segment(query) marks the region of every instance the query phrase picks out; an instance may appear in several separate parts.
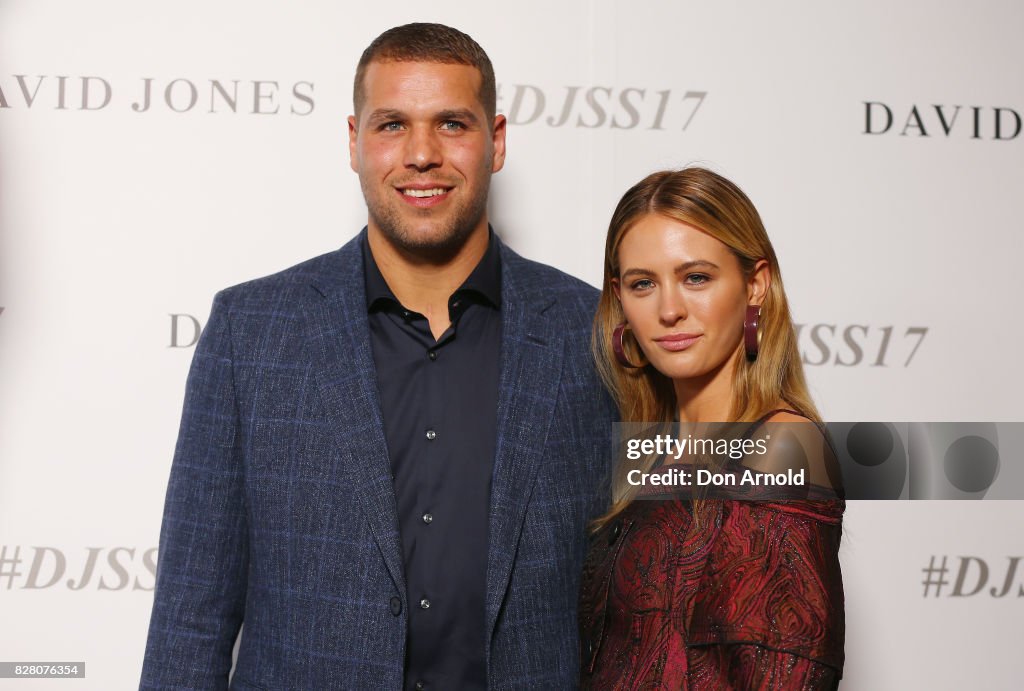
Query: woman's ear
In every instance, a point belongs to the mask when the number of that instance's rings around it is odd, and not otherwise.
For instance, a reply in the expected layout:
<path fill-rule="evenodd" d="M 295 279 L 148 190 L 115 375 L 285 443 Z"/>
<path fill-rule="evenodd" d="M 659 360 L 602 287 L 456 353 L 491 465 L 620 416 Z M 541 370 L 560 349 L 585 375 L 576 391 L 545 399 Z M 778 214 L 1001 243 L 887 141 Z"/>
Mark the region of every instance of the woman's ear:
<path fill-rule="evenodd" d="M 753 272 L 748 280 L 748 304 L 755 305 L 761 305 L 764 301 L 771 284 L 771 276 L 769 264 L 766 259 L 761 259 L 756 262 Z"/>
<path fill-rule="evenodd" d="M 613 291 L 616 297 L 621 304 L 620 282 L 617 277 L 613 277 L 610 282 Z"/>

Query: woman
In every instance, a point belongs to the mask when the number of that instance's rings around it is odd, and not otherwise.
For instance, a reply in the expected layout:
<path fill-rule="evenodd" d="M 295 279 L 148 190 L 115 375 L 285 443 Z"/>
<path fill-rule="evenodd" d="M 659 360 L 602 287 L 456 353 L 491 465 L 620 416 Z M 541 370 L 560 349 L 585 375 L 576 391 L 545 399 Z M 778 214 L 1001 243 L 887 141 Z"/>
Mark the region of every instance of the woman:
<path fill-rule="evenodd" d="M 670 498 L 651 501 L 619 471 L 613 484 L 613 507 L 597 521 L 583 576 L 580 604 L 582 687 L 597 689 L 834 689 L 842 675 L 844 627 L 843 596 L 838 556 L 843 500 L 754 501 Z M 693 168 L 651 174 L 626 193 L 615 210 L 607 237 L 603 291 L 595 323 L 593 348 L 602 377 L 617 401 L 624 422 L 742 423 L 748 438 L 767 422 L 785 422 L 820 423 L 806 387 L 778 262 L 762 223 L 750 200 L 732 183 L 707 169 Z M 829 474 L 816 462 L 810 470 L 811 483 L 829 486 Z"/>

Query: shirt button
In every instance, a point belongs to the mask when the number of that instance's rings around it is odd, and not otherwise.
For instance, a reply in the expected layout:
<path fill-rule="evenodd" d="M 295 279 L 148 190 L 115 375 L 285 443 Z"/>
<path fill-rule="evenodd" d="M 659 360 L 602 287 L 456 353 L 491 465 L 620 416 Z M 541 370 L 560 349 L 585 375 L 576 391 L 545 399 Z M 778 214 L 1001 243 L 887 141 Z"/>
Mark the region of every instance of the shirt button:
<path fill-rule="evenodd" d="M 437 358 L 437 352 L 435 351 L 429 351 L 428 353 L 428 357 L 431 361 L 435 361 Z"/>
<path fill-rule="evenodd" d="M 402 608 L 401 598 L 395 596 L 390 599 L 390 609 L 393 615 L 396 616 L 400 615 Z"/>
<path fill-rule="evenodd" d="M 426 687 L 426 684 L 422 681 L 417 681 L 415 685 L 415 690 L 418 691 L 425 691 Z"/>
<path fill-rule="evenodd" d="M 425 513 L 422 517 L 422 521 L 426 524 L 430 524 L 433 520 L 433 516 L 429 513 Z"/>
<path fill-rule="evenodd" d="M 419 605 L 421 609 L 425 610 L 430 608 L 431 604 L 429 600 L 425 598 L 423 598 L 422 600 L 421 598 Z"/>
<path fill-rule="evenodd" d="M 432 430 L 427 430 L 426 435 L 425 435 L 427 440 L 434 440 L 437 436 L 435 431 L 431 429 Z"/>

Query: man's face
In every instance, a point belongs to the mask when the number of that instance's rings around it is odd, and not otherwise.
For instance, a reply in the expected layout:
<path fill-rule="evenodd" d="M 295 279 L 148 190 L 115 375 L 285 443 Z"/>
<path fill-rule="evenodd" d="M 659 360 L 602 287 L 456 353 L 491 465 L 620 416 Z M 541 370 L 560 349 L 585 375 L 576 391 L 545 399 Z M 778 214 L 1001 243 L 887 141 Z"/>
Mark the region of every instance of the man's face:
<path fill-rule="evenodd" d="M 466 65 L 416 62 L 374 61 L 367 68 L 364 77 L 364 101 L 360 113 L 348 118 L 352 169 L 357 172 L 368 209 L 371 229 L 376 229 L 397 248 L 413 254 L 456 251 L 474 231 L 486 227 L 486 204 L 491 174 L 503 167 L 505 151 L 505 117 L 497 116 L 491 124 L 478 97 L 481 78 L 478 69 Z"/>

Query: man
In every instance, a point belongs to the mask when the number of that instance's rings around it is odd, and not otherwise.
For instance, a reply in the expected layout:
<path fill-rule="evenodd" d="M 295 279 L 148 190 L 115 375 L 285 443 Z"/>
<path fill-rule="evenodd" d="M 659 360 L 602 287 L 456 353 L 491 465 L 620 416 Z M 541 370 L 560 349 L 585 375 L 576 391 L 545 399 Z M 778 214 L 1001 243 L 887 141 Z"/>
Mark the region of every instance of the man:
<path fill-rule="evenodd" d="M 363 52 L 354 83 L 355 115 L 349 118 L 350 152 L 370 212 L 367 228 L 341 249 L 274 275 L 220 292 L 194 358 L 166 501 L 154 606 L 141 684 L 143 688 L 222 688 L 227 685 L 233 644 L 244 619 L 233 689 L 567 689 L 576 686 L 578 662 L 576 608 L 587 521 L 603 510 L 611 409 L 593 370 L 588 344 L 597 291 L 549 267 L 526 261 L 502 245 L 489 228 L 486 207 L 490 176 L 504 165 L 506 120 L 496 111 L 493 69 L 484 51 L 465 34 L 441 25 L 413 24 L 386 31 Z"/>

